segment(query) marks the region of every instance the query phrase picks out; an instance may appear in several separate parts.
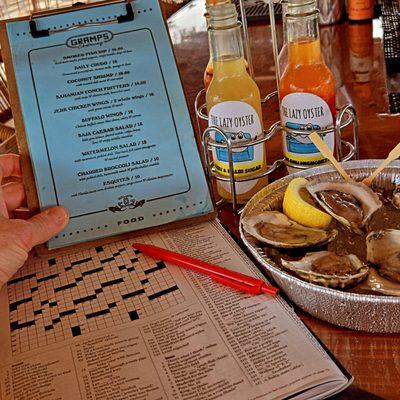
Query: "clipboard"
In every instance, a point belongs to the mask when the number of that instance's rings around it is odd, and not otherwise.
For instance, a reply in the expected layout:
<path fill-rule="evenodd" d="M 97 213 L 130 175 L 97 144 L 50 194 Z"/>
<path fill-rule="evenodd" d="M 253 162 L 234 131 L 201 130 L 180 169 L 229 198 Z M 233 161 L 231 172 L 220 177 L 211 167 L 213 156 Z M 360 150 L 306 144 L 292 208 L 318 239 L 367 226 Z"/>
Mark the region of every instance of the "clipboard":
<path fill-rule="evenodd" d="M 117 240 L 129 234 L 158 227 L 177 226 L 215 217 L 215 212 L 194 136 L 194 132 L 170 40 L 158 0 L 115 1 L 81 5 L 0 22 L 0 41 L 9 82 L 10 95 L 27 194 L 28 207 L 34 212 L 55 205 L 64 205 L 70 211 L 70 222 L 65 230 L 47 243 L 47 249 L 51 250 L 83 244 L 88 245 Z"/>

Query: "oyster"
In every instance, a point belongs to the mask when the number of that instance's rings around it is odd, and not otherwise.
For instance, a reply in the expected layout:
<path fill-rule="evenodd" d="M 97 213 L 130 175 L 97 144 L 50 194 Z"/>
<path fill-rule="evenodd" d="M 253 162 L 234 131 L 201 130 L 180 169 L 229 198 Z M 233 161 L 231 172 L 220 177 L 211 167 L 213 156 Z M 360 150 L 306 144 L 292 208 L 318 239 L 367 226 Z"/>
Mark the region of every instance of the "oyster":
<path fill-rule="evenodd" d="M 354 231 L 355 233 L 362 234 L 361 228 L 365 226 L 374 212 L 378 210 L 383 205 L 377 194 L 373 192 L 370 188 L 363 184 L 358 182 L 342 182 L 326 181 L 324 182 L 310 182 L 306 187 L 309 192 L 313 196 L 323 209 L 340 222 Z"/>
<path fill-rule="evenodd" d="M 308 253 L 300 261 L 288 261 L 281 258 L 281 262 L 284 267 L 292 271 L 305 280 L 314 283 L 322 285 L 326 287 L 339 288 L 344 288 L 350 285 L 354 285 L 360 282 L 367 276 L 369 268 L 358 259 L 358 257 L 352 254 L 341 256 L 329 251 L 319 251 L 321 252 Z"/>
<path fill-rule="evenodd" d="M 242 225 L 245 231 L 260 241 L 280 248 L 297 248 L 310 246 L 321 245 L 331 241 L 335 239 L 338 232 L 334 230 L 327 231 L 319 229 L 309 228 L 302 226 L 291 220 L 285 215 L 277 211 L 265 211 L 261 213 L 242 219 Z"/>
<path fill-rule="evenodd" d="M 371 232 L 366 238 L 367 250 L 367 260 L 376 265 L 379 266 L 379 273 L 383 276 L 400 283 L 400 230 L 392 229 L 387 229 L 383 230 Z"/>
<path fill-rule="evenodd" d="M 364 285 L 367 288 L 373 291 L 387 295 L 400 296 L 400 284 L 384 278 L 378 274 L 378 272 L 373 268 L 369 269 L 368 277 Z"/>
<path fill-rule="evenodd" d="M 400 186 L 397 186 L 393 193 L 393 198 L 392 202 L 395 207 L 399 209 L 400 209 Z"/>

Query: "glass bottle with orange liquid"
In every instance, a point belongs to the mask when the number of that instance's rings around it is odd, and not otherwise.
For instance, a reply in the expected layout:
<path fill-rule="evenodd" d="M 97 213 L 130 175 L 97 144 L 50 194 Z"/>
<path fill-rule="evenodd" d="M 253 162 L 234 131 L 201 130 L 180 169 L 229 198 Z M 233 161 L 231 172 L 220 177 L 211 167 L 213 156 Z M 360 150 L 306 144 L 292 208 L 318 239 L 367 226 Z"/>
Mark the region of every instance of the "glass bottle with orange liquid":
<path fill-rule="evenodd" d="M 373 67 L 373 32 L 372 21 L 363 21 L 359 22 L 350 22 L 348 26 L 350 70 L 353 72 L 353 88 L 357 97 L 363 100 L 369 101 L 372 95 L 371 75 Z"/>
<path fill-rule="evenodd" d="M 213 60 L 214 75 L 206 94 L 206 102 L 209 119 L 209 126 L 216 126 L 222 129 L 231 139 L 233 143 L 248 143 L 261 137 L 263 133 L 260 92 L 256 84 L 246 70 L 241 32 L 241 26 L 238 22 L 236 10 L 234 4 L 221 4 L 209 8 L 210 18 L 209 34 Z M 264 171 L 266 167 L 265 150 L 264 144 L 233 149 L 234 173 L 235 178 L 239 177 L 247 178 Z M 237 203 L 244 203 L 267 182 L 266 178 L 242 182 L 236 182 Z M 229 177 L 228 152 L 226 148 L 213 148 L 213 159 L 216 170 L 222 176 Z M 218 181 L 217 188 L 219 195 L 226 200 L 231 200 L 230 183 Z M 217 133 L 211 136 L 218 142 L 224 142 L 221 134 Z"/>
<path fill-rule="evenodd" d="M 288 63 L 282 75 L 279 86 L 281 123 L 288 128 L 305 132 L 297 133 L 283 131 L 283 150 L 288 165 L 299 168 L 317 165 L 325 162 L 326 160 L 311 141 L 308 136 L 312 131 L 332 127 L 335 119 L 335 88 L 333 76 L 323 59 L 321 52 L 318 25 L 318 13 L 315 0 L 289 0 L 285 17 L 286 34 L 288 50 Z M 334 150 L 335 140 L 334 131 L 326 134 L 323 139 L 332 151 Z M 293 171 L 289 167 L 289 172 Z"/>
<path fill-rule="evenodd" d="M 349 20 L 357 21 L 364 20 L 370 20 L 373 18 L 374 10 L 374 0 L 348 0 L 347 2 L 348 14 Z"/>

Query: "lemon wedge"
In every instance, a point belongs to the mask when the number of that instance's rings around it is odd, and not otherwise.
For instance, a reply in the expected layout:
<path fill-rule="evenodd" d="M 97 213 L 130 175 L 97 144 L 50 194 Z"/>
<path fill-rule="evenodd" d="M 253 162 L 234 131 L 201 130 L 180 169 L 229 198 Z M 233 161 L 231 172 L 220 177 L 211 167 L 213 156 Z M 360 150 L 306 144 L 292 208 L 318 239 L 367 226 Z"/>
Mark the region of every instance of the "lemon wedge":
<path fill-rule="evenodd" d="M 304 226 L 322 229 L 326 229 L 331 222 L 332 218 L 330 215 L 318 209 L 308 202 L 305 199 L 308 194 L 305 187 L 308 183 L 308 180 L 304 178 L 294 178 L 289 184 L 285 192 L 283 202 L 283 212 L 292 220 Z"/>

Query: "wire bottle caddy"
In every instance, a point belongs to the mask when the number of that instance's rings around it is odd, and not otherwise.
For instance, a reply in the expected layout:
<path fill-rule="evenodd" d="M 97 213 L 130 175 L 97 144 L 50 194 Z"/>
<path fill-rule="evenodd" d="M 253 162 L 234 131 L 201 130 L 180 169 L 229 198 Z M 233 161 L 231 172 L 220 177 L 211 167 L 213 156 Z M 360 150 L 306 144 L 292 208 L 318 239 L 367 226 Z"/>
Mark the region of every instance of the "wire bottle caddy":
<path fill-rule="evenodd" d="M 284 158 L 276 160 L 263 171 L 246 177 L 235 177 L 233 152 L 238 149 L 242 152 L 251 151 L 252 146 L 261 144 L 266 145 L 272 138 L 284 131 L 289 138 L 304 137 L 315 131 L 323 138 L 326 134 L 334 134 L 335 152 L 339 162 L 347 161 L 353 159 L 358 159 L 359 151 L 358 121 L 356 111 L 352 105 L 348 104 L 337 110 L 336 117 L 332 127 L 325 129 L 313 129 L 313 127 L 303 127 L 306 129 L 294 129 L 282 125 L 280 121 L 274 123 L 258 138 L 254 140 L 246 140 L 245 136 L 237 138 L 220 128 L 212 126 L 205 129 L 201 127 L 208 124 L 207 108 L 205 100 L 206 89 L 202 89 L 196 96 L 195 103 L 196 121 L 201 140 L 206 173 L 210 181 L 214 200 L 218 197 L 212 180 L 229 183 L 233 211 L 238 211 L 237 191 L 235 183 L 256 180 L 269 175 L 281 167 L 286 166 L 299 169 L 304 169 L 309 167 L 295 164 Z M 278 50 L 278 41 L 275 23 L 274 4 L 282 4 L 282 10 L 286 10 L 287 0 L 263 0 L 268 3 L 270 18 L 269 23 L 272 41 L 272 49 L 274 60 L 277 90 L 267 95 L 261 102 L 265 104 L 278 95 L 281 74 Z M 244 53 L 248 63 L 250 73 L 253 77 L 253 68 L 244 0 L 239 0 L 244 42 Z M 229 171 L 225 174 L 218 173 L 211 155 L 212 151 L 224 150 Z M 342 138 L 342 130 L 352 124 L 352 142 L 346 141 Z M 212 138 L 212 134 L 218 135 L 218 141 Z"/>
<path fill-rule="evenodd" d="M 230 187 L 232 207 L 234 211 L 238 211 L 237 193 L 235 183 L 256 180 L 269 175 L 282 166 L 287 166 L 305 170 L 306 167 L 293 164 L 284 158 L 275 160 L 265 171 L 246 177 L 235 177 L 234 172 L 234 165 L 233 154 L 235 150 L 240 148 L 242 152 L 254 146 L 260 144 L 264 145 L 283 130 L 294 136 L 309 134 L 314 130 L 301 130 L 291 129 L 281 125 L 280 121 L 273 123 L 268 129 L 264 130 L 262 137 L 258 139 L 249 141 L 244 140 L 239 143 L 229 133 L 218 127 L 210 126 L 203 130 L 201 121 L 208 123 L 208 117 L 206 113 L 206 105 L 204 99 L 205 91 L 203 88 L 196 97 L 195 104 L 197 127 L 201 136 L 202 149 L 206 173 L 210 181 L 215 180 L 229 183 Z M 337 115 L 334 127 L 325 129 L 315 130 L 322 138 L 329 133 L 334 132 L 335 140 L 335 151 L 337 155 L 338 161 L 343 162 L 353 159 L 358 159 L 359 153 L 358 122 L 356 111 L 352 105 L 348 104 L 337 110 Z M 223 176 L 217 172 L 211 153 L 213 149 L 223 149 L 226 151 L 229 168 L 228 176 Z M 352 143 L 343 139 L 342 135 L 343 129 L 352 125 Z M 262 102 L 266 103 L 277 96 L 277 92 L 273 92 L 265 97 Z M 212 134 L 219 133 L 218 141 L 212 139 Z M 214 199 L 217 197 L 213 185 L 211 185 Z"/>

